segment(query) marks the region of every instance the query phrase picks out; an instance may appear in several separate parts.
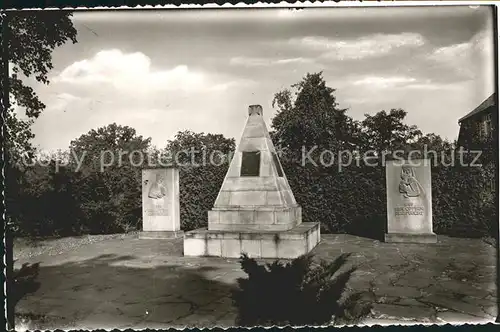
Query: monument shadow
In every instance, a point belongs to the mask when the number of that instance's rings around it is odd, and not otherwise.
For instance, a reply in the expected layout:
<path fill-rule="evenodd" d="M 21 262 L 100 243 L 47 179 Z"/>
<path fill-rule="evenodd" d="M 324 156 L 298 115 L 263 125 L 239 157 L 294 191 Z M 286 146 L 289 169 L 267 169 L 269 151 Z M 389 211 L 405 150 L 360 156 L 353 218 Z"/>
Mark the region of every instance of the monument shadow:
<path fill-rule="evenodd" d="M 38 278 L 38 287 L 29 295 L 23 293 L 15 308 L 16 326 L 28 325 L 30 329 L 93 328 L 126 328 L 190 326 L 188 316 L 195 315 L 192 326 L 203 327 L 215 326 L 222 315 L 234 312 L 230 295 L 234 285 L 207 278 L 204 274 L 219 269 L 211 266 L 188 267 L 179 265 L 163 264 L 148 267 L 148 262 L 129 255 L 105 254 L 81 261 L 76 261 L 50 266 L 36 265 Z M 197 321 L 204 324 L 197 325 Z"/>
<path fill-rule="evenodd" d="M 363 217 L 357 217 L 353 218 L 351 222 L 346 227 L 346 233 L 352 235 L 371 239 L 380 241 L 384 241 L 384 236 L 387 231 L 387 220 L 386 215 L 375 215 L 369 218 Z"/>

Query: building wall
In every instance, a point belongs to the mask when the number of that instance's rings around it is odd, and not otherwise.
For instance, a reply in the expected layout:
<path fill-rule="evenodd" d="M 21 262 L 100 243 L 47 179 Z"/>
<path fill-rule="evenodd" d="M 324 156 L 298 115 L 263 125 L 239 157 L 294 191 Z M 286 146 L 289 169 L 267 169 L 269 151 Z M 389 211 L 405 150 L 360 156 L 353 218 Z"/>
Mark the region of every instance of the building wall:
<path fill-rule="evenodd" d="M 481 112 L 463 120 L 460 124 L 460 129 L 458 141 L 458 146 L 471 151 L 483 151 L 479 161 L 483 166 L 486 176 L 490 178 L 490 185 L 484 188 L 484 192 L 486 196 L 491 195 L 495 192 L 498 187 L 496 173 L 495 169 L 498 158 L 498 134 L 496 130 L 498 125 L 498 110 L 495 106 L 491 106 Z"/>
<path fill-rule="evenodd" d="M 497 123 L 496 115 L 497 116 L 499 112 L 495 112 L 495 107 L 489 107 L 482 112 L 463 120 L 460 124 L 460 129 L 458 141 L 458 144 L 466 148 L 479 143 L 487 141 L 494 137 L 495 124 Z"/>

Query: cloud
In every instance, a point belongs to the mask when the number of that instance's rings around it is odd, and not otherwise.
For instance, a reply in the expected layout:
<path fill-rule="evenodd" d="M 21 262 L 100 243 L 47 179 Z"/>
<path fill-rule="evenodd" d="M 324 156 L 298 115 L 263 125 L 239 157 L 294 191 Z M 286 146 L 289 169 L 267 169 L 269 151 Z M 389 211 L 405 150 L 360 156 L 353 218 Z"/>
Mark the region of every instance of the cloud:
<path fill-rule="evenodd" d="M 214 85 L 209 88 L 210 91 L 225 91 L 233 88 L 240 87 L 249 87 L 255 84 L 256 82 L 252 80 L 244 79 L 238 79 L 236 80 L 230 81 L 222 83 L 219 83 Z"/>
<path fill-rule="evenodd" d="M 427 55 L 427 59 L 440 66 L 452 69 L 466 79 L 473 79 L 483 75 L 482 79 L 492 80 L 494 71 L 494 51 L 493 46 L 494 44 L 492 32 L 483 30 L 474 35 L 468 42 L 459 43 L 437 48 Z"/>
<path fill-rule="evenodd" d="M 302 58 L 298 57 L 300 58 L 293 58 L 277 60 L 274 62 L 277 64 L 290 64 L 305 63 L 309 63 L 314 62 L 310 59 Z"/>
<path fill-rule="evenodd" d="M 465 43 L 461 43 L 452 45 L 451 46 L 441 47 L 433 51 L 428 57 L 437 61 L 443 61 L 443 60 L 447 61 L 452 58 L 460 57 L 462 58 L 468 56 L 471 49 L 472 44 L 469 42 Z"/>
<path fill-rule="evenodd" d="M 54 100 L 50 104 L 50 109 L 53 110 L 61 110 L 65 111 L 71 103 L 80 101 L 85 99 L 68 93 L 60 93 L 55 96 Z"/>
<path fill-rule="evenodd" d="M 312 63 L 313 61 L 312 59 L 302 58 L 303 57 L 280 59 L 265 58 L 253 57 L 234 57 L 230 59 L 230 64 L 234 66 L 255 67 L 264 67 L 276 65 L 298 64 L 301 63 Z"/>
<path fill-rule="evenodd" d="M 437 90 L 441 91 L 448 90 L 460 90 L 464 89 L 464 84 L 463 82 L 453 83 L 434 83 L 430 81 L 419 83 L 405 85 L 404 87 L 405 89 L 420 90 L 437 91 Z"/>
<path fill-rule="evenodd" d="M 311 36 L 299 38 L 293 38 L 289 40 L 289 44 L 299 47 L 304 47 L 315 51 L 319 51 L 322 53 L 321 57 L 326 59 L 337 60 L 354 60 L 380 56 L 388 54 L 395 50 L 400 48 L 417 47 L 424 45 L 425 43 L 423 36 L 417 33 L 402 33 L 400 34 L 377 34 L 361 37 L 357 39 L 348 40 L 315 36 Z"/>
<path fill-rule="evenodd" d="M 357 85 L 368 85 L 373 87 L 382 88 L 393 87 L 406 84 L 411 83 L 416 81 L 416 79 L 411 77 L 395 76 L 390 77 L 372 76 L 366 76 L 365 78 L 359 79 L 353 81 L 352 84 Z"/>
<path fill-rule="evenodd" d="M 199 131 L 206 131 L 206 125 L 219 118 L 222 111 L 231 114 L 232 108 L 224 106 L 233 99 L 239 99 L 243 92 L 247 94 L 250 86 L 253 92 L 255 81 L 227 74 L 194 70 L 185 65 L 179 65 L 167 70 L 155 68 L 154 61 L 142 53 L 128 53 L 117 50 L 106 50 L 85 59 L 80 58 L 65 68 L 52 80 L 52 84 L 38 91 L 47 108 L 34 125 L 34 131 L 37 135 L 37 143 L 47 148 L 65 148 L 72 139 L 92 129 L 114 122 L 124 125 L 132 126 L 145 136 L 155 136 L 156 144 L 162 144 L 179 130 L 188 128 Z M 56 132 L 44 133 L 45 128 L 57 128 L 61 128 Z M 224 129 L 224 123 L 219 128 Z"/>
<path fill-rule="evenodd" d="M 413 77 L 401 76 L 366 76 L 352 79 L 348 81 L 347 85 L 357 86 L 356 91 L 359 92 L 359 87 L 365 92 L 369 90 L 372 91 L 379 89 L 390 89 L 392 92 L 408 90 L 419 90 L 431 92 L 439 90 L 444 91 L 457 90 L 464 89 L 464 82 L 455 82 L 449 83 L 437 82 L 431 79 L 422 79 Z M 344 85 L 345 89 L 348 86 Z"/>
<path fill-rule="evenodd" d="M 60 82 L 85 85 L 106 84 L 111 85 L 118 89 L 135 91 L 140 90 L 187 90 L 198 89 L 204 87 L 206 83 L 206 79 L 201 73 L 193 72 L 185 65 L 179 65 L 169 70 L 160 70 L 156 71 L 152 70 L 150 58 L 141 52 L 126 54 L 116 49 L 99 51 L 94 57 L 75 62 L 64 69 L 53 81 Z"/>

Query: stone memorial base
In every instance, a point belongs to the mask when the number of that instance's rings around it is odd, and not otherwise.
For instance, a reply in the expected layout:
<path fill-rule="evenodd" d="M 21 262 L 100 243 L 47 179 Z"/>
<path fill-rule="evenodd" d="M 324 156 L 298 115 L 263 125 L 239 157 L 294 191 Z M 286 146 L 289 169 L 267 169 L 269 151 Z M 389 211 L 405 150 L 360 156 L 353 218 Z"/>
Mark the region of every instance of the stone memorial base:
<path fill-rule="evenodd" d="M 219 231 L 253 231 L 257 232 L 264 231 L 278 231 L 280 232 L 289 230 L 300 224 L 302 220 L 302 210 L 300 206 L 286 206 L 282 207 L 270 206 L 259 206 L 257 207 L 240 207 L 236 208 L 220 207 L 215 207 L 210 211 L 208 211 L 208 221 L 210 230 Z"/>
<path fill-rule="evenodd" d="M 320 241 L 320 232 L 319 223 L 302 223 L 289 230 L 285 231 L 239 231 L 199 229 L 191 231 L 185 233 L 184 240 L 184 256 L 212 256 L 232 258 L 239 258 L 243 252 L 247 253 L 249 257 L 256 258 L 291 259 L 296 258 L 311 251 Z"/>
<path fill-rule="evenodd" d="M 139 232 L 138 237 L 140 239 L 165 239 L 182 238 L 184 235 L 184 231 L 180 230 L 178 231 L 145 231 Z"/>
<path fill-rule="evenodd" d="M 385 242 L 394 243 L 437 243 L 437 235 L 434 233 L 385 233 Z"/>

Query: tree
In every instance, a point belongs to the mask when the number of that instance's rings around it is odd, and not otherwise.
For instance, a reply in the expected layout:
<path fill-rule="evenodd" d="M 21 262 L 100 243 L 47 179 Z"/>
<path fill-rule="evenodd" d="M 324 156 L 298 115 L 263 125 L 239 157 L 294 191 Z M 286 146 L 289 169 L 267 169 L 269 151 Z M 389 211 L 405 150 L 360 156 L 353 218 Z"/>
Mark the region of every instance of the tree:
<path fill-rule="evenodd" d="M 4 50 L 7 57 L 2 59 L 2 65 L 12 65 L 12 74 L 7 78 L 3 78 L 1 84 L 1 91 L 9 90 L 9 97 L 4 99 L 7 109 L 3 123 L 5 136 L 3 141 L 6 161 L 4 171 L 6 182 L 5 196 L 7 221 L 9 226 L 6 230 L 7 248 L 12 248 L 10 228 L 19 222 L 19 215 L 16 215 L 16 208 L 10 208 L 14 203 L 23 204 L 18 201 L 20 197 L 18 185 L 23 175 L 15 165 L 20 165 L 20 156 L 25 155 L 33 157 L 34 148 L 31 144 L 32 134 L 30 126 L 43 110 L 45 106 L 39 99 L 33 89 L 25 85 L 21 78 L 21 72 L 25 77 L 34 76 L 37 81 L 46 84 L 50 83 L 47 77 L 49 70 L 53 68 L 52 61 L 52 50 L 70 40 L 74 43 L 78 42 L 76 36 L 77 32 L 70 19 L 71 13 L 64 11 L 47 11 L 25 12 L 6 12 L 3 17 L 2 26 Z M 10 328 L 14 329 L 14 319 L 12 303 L 8 302 L 7 314 Z M 26 119 L 20 119 L 16 114 L 13 104 L 25 109 Z M 7 272 L 12 279 L 12 252 L 7 252 L 9 270 Z M 13 103 L 9 105 L 9 98 L 13 97 Z"/>
<path fill-rule="evenodd" d="M 454 146 L 453 142 L 451 142 L 434 133 L 428 133 L 428 134 L 421 136 L 416 143 L 416 146 L 418 146 L 422 148 L 426 146 L 428 150 L 439 151 L 444 151 L 449 150 L 454 148 Z"/>
<path fill-rule="evenodd" d="M 229 156 L 235 150 L 235 140 L 232 138 L 229 139 L 220 134 L 214 134 L 196 133 L 187 130 L 185 131 L 179 131 L 175 136 L 174 140 L 169 140 L 164 150 L 165 155 L 173 159 L 172 162 L 185 164 L 193 163 L 195 165 L 210 163 L 210 157 L 215 163 L 224 162 L 221 158 Z"/>
<path fill-rule="evenodd" d="M 147 163 L 147 153 L 150 147 L 151 138 L 146 138 L 137 134 L 134 128 L 127 126 L 123 126 L 113 123 L 112 124 L 92 130 L 76 139 L 70 142 L 70 163 L 75 167 L 79 166 L 77 164 L 80 160 L 82 164 L 81 171 L 86 173 L 90 172 L 99 171 L 107 165 L 114 167 L 121 165 L 126 166 L 142 164 Z"/>
<path fill-rule="evenodd" d="M 272 105 L 278 109 L 278 113 L 272 120 L 272 127 L 274 131 L 271 136 L 275 139 L 275 144 L 279 146 L 290 155 L 296 156 L 301 154 L 303 149 L 308 150 L 316 146 L 321 150 L 328 149 L 334 152 L 346 149 L 350 150 L 356 145 L 357 133 L 357 126 L 355 121 L 346 114 L 346 109 L 340 109 L 334 94 L 335 90 L 326 84 L 321 72 L 308 74 L 298 83 L 291 86 L 292 89 L 285 89 L 275 94 Z"/>
<path fill-rule="evenodd" d="M 432 165 L 437 165 L 435 164 L 442 163 L 449 164 L 455 156 L 453 152 L 455 148 L 455 144 L 445 139 L 434 133 L 429 133 L 418 138 L 414 143 L 410 144 L 411 149 L 415 151 L 420 151 L 422 158 L 428 158 L 432 163 Z"/>
<path fill-rule="evenodd" d="M 184 131 L 176 133 L 174 140 L 168 141 L 165 151 L 171 156 L 175 157 L 178 151 L 186 151 L 178 154 L 177 163 L 180 168 L 180 214 L 183 230 L 189 230 L 206 226 L 208 217 L 206 212 L 212 208 L 229 166 L 231 155 L 235 148 L 235 140 L 232 138 L 226 138 L 222 135 L 216 134 L 195 133 L 190 131 Z M 195 151 L 194 155 L 189 151 Z M 217 153 L 211 153 L 217 151 Z"/>
<path fill-rule="evenodd" d="M 14 207 L 22 205 L 19 185 L 23 180 L 24 169 L 21 157 L 33 161 L 35 149 L 30 142 L 35 137 L 31 131 L 31 125 L 45 108 L 33 89 L 23 83 L 22 77 L 35 77 L 36 81 L 49 85 L 48 73 L 53 67 L 51 54 L 54 49 L 68 41 L 76 42 L 76 30 L 73 26 L 70 12 L 58 11 L 20 12 L 7 12 L 3 23 L 4 41 L 6 45 L 7 56 L 4 60 L 4 65 L 11 64 L 12 72 L 6 81 L 2 80 L 2 85 L 8 84 L 9 94 L 11 101 L 5 116 L 4 129 L 5 137 L 4 141 L 5 157 L 7 162 L 5 169 L 7 218 L 14 223 L 19 221 L 19 209 Z M 24 109 L 25 113 L 22 119 L 15 109 Z"/>
<path fill-rule="evenodd" d="M 41 101 L 32 88 L 23 83 L 22 77 L 34 77 L 36 81 L 45 84 L 49 84 L 48 73 L 53 68 L 52 59 L 52 53 L 55 48 L 61 46 L 68 41 L 77 42 L 76 36 L 77 32 L 71 20 L 71 12 L 63 11 L 51 11 L 21 12 L 8 12 L 5 20 L 4 41 L 7 42 L 7 59 L 12 68 L 8 81 L 9 87 L 9 93 L 13 101 L 6 114 L 6 151 L 12 162 L 17 162 L 21 154 L 32 154 L 34 150 L 29 141 L 34 137 L 30 130 L 30 126 L 45 108 L 45 104 Z M 15 112 L 14 105 L 25 109 L 26 119 L 21 119 Z"/>
<path fill-rule="evenodd" d="M 139 227 L 141 216 L 141 169 L 148 163 L 147 156 L 150 146 L 151 138 L 146 138 L 136 133 L 134 128 L 113 124 L 93 130 L 70 142 L 71 155 L 69 168 L 76 170 L 73 187 L 79 207 L 82 213 L 79 223 L 82 227 L 82 231 L 93 233 L 106 233 L 127 231 Z M 80 162 L 81 168 L 77 168 Z"/>
<path fill-rule="evenodd" d="M 362 130 L 361 149 L 365 152 L 371 150 L 378 154 L 385 151 L 393 152 L 397 150 L 407 150 L 410 144 L 415 143 L 422 135 L 421 131 L 414 125 L 408 125 L 403 122 L 408 112 L 401 109 L 392 109 L 388 114 L 386 111 L 381 111 L 372 116 L 365 113 L 365 119 L 361 122 Z"/>

